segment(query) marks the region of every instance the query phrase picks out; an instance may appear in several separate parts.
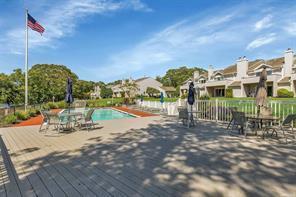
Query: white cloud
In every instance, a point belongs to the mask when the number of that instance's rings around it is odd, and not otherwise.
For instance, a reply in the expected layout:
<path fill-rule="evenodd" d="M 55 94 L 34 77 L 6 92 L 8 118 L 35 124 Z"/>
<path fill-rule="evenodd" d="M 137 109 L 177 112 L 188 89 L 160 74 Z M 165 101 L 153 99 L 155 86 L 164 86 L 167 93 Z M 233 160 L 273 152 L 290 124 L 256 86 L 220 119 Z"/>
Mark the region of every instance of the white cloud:
<path fill-rule="evenodd" d="M 260 30 L 268 28 L 272 26 L 273 25 L 272 22 L 272 15 L 268 15 L 266 16 L 260 20 L 255 23 L 255 31 L 260 31 Z"/>
<path fill-rule="evenodd" d="M 289 33 L 290 35 L 295 36 L 296 36 L 296 22 L 292 22 L 290 23 L 285 25 L 284 27 L 285 31 Z"/>
<path fill-rule="evenodd" d="M 254 49 L 270 43 L 275 41 L 276 39 L 276 35 L 275 33 L 272 33 L 268 34 L 268 35 L 257 38 L 248 44 L 246 48 L 248 50 Z"/>
<path fill-rule="evenodd" d="M 55 41 L 63 37 L 67 36 L 72 35 L 76 27 L 81 20 L 78 20 L 94 14 L 106 14 L 114 12 L 118 10 L 127 9 L 131 9 L 139 11 L 150 11 L 152 10 L 139 0 L 105 1 L 107 0 L 76 0 L 74 1 L 66 1 L 57 3 L 52 5 L 50 9 L 45 12 L 46 14 L 40 17 L 36 18 L 41 25 L 45 27 L 45 32 L 42 37 L 37 33 L 30 30 L 29 37 L 30 44 L 30 48 L 35 48 L 41 46 L 56 47 Z M 3 47 L 0 48 L 0 52 L 8 51 L 14 54 L 20 54 L 23 52 L 24 44 L 24 32 L 23 28 L 16 28 L 8 31 L 6 34 L 6 40 L 11 41 L 8 43 L 0 43 Z"/>
<path fill-rule="evenodd" d="M 149 68 L 153 69 L 153 67 L 170 62 L 179 58 L 202 50 L 207 45 L 214 44 L 217 42 L 224 42 L 233 41 L 237 38 L 231 36 L 232 32 L 226 28 L 220 31 L 220 28 L 226 24 L 224 23 L 230 22 L 234 17 L 233 13 L 232 14 L 210 17 L 203 20 L 192 20 L 192 18 L 180 21 L 154 34 L 148 39 L 139 43 L 133 47 L 110 57 L 109 61 L 105 64 L 108 65 L 96 69 L 95 73 L 102 73 L 101 78 L 105 78 L 126 75 L 129 73 L 138 71 Z M 116 70 L 116 72 L 110 72 L 110 70 Z"/>

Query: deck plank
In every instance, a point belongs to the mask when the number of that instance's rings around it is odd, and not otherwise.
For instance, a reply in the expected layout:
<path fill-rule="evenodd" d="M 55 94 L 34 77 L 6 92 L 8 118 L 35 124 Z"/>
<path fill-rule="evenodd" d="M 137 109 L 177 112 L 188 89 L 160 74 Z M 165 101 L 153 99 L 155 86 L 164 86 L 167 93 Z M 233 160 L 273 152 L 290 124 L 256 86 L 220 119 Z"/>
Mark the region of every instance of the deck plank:
<path fill-rule="evenodd" d="M 0 129 L 0 133 L 6 146 L 16 174 L 16 188 L 18 185 L 21 193 L 29 189 L 30 183 L 32 183 L 31 193 L 43 196 L 39 187 L 45 187 L 49 195 L 84 196 L 161 196 L 253 196 L 260 194 L 267 196 L 278 196 L 282 194 L 295 194 L 295 180 L 292 175 L 295 171 L 296 156 L 295 145 L 285 145 L 264 140 L 258 140 L 250 138 L 244 140 L 226 135 L 224 130 L 211 123 L 203 123 L 199 125 L 197 130 L 178 127 L 175 123 L 166 123 L 161 119 L 151 120 L 158 117 L 150 117 L 146 118 L 114 121 L 107 121 L 103 123 L 104 128 L 91 131 L 77 131 L 69 134 L 38 133 L 38 127 L 29 127 Z M 5 184 L 2 184 L 2 196 L 6 196 Z M 4 179 L 0 173 L 0 187 Z M 252 174 L 256 175 L 256 180 L 252 179 Z M 243 165 L 236 165 L 239 160 Z M 0 170 L 2 169 L 0 158 Z M 32 151 L 23 152 L 28 149 Z M 256 150 L 256 155 L 252 154 Z M 267 190 L 266 185 L 270 185 Z M 23 187 L 26 182 L 27 186 Z"/>
<path fill-rule="evenodd" d="M 44 183 L 41 178 L 35 170 L 33 166 L 31 165 L 26 165 L 24 173 L 32 185 L 34 192 L 37 196 L 51 196 L 50 192 L 47 189 Z M 11 142 L 11 150 L 16 154 L 21 150 L 31 148 L 23 144 L 20 136 L 16 135 L 16 133 L 14 132 L 7 132 L 7 136 L 6 134 L 7 139 Z M 21 153 L 22 154 L 18 154 L 17 158 L 18 157 L 22 163 L 26 163 L 29 162 L 30 164 L 30 161 L 26 155 Z M 18 134 L 21 133 L 20 131 Z M 15 149 L 12 148 L 14 147 Z"/>
<path fill-rule="evenodd" d="M 1 136 L 0 138 L 1 154 L 3 158 L 4 168 L 5 166 L 4 173 L 4 182 L 6 194 L 8 196 L 14 196 L 16 197 L 21 196 L 20 185 L 19 181 L 18 180 L 18 176 L 16 172 L 15 171 L 13 164 L 11 160 L 6 146 Z"/>
<path fill-rule="evenodd" d="M 29 179 L 27 175 L 30 173 L 27 173 L 23 166 L 20 164 L 19 157 L 12 155 L 15 154 L 12 144 L 8 136 L 3 136 L 3 141 L 6 143 L 9 148 L 10 151 L 11 149 L 12 154 L 10 154 L 12 162 L 13 162 L 15 169 L 18 175 L 18 179 L 21 181 L 20 186 L 21 190 L 20 191 L 23 197 L 24 196 L 28 196 L 32 197 L 37 196 Z"/>
<path fill-rule="evenodd" d="M 99 196 L 111 196 L 111 194 L 115 196 L 125 196 L 121 193 L 117 191 L 119 190 L 105 183 L 108 183 L 105 181 L 100 177 L 95 176 L 94 177 L 95 173 L 87 170 L 88 166 L 81 166 L 81 161 L 77 162 L 73 162 L 73 159 L 71 159 L 71 165 L 67 164 L 68 159 L 63 159 L 65 160 L 61 160 L 57 161 L 60 163 L 56 164 L 57 163 L 52 163 L 52 165 L 59 165 L 61 164 L 61 162 L 63 167 L 70 172 L 85 185 L 91 190 Z M 54 146 L 49 147 L 45 147 L 44 150 L 49 149 L 46 151 L 50 152 L 51 151 L 55 151 L 55 149 L 60 149 L 63 145 L 64 144 L 59 144 L 53 143 Z M 38 145 L 41 145 L 45 143 L 43 138 L 39 138 L 36 143 L 41 143 Z M 51 161 L 54 162 L 56 161 Z"/>
<path fill-rule="evenodd" d="M 51 171 L 55 171 L 55 174 L 58 174 L 70 184 L 64 185 L 59 185 L 63 190 L 67 190 L 68 191 L 63 191 L 68 195 L 81 196 L 85 195 L 90 196 L 95 196 L 95 194 L 85 186 L 85 184 L 81 182 L 67 170 L 66 166 L 65 168 L 66 163 L 62 165 L 58 165 L 52 162 L 49 161 L 50 157 L 47 157 L 48 153 L 44 151 L 44 145 L 47 146 L 47 144 L 42 144 L 38 142 L 42 141 L 36 135 L 32 136 L 29 130 L 26 130 L 26 135 L 22 134 L 19 134 L 23 139 L 30 140 L 36 145 L 40 148 L 39 154 L 38 155 L 34 155 L 34 158 L 40 158 L 41 156 L 43 163 L 44 161 L 45 166 L 50 166 L 52 167 Z M 52 190 L 56 189 L 55 185 L 53 188 L 48 189 Z M 56 162 L 58 161 L 53 161 Z"/>

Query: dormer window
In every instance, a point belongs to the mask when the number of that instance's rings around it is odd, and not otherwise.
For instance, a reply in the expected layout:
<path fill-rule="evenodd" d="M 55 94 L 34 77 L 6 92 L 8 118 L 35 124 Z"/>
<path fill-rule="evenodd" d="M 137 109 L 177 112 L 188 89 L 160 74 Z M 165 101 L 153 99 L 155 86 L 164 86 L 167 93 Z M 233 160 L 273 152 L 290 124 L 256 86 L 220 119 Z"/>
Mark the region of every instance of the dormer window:
<path fill-rule="evenodd" d="M 220 81 L 223 80 L 223 76 L 219 74 L 217 74 L 214 78 L 214 80 Z"/>
<path fill-rule="evenodd" d="M 267 70 L 267 75 L 272 75 L 272 70 Z M 256 76 L 260 76 L 261 72 L 256 72 Z"/>
<path fill-rule="evenodd" d="M 206 80 L 204 79 L 200 79 L 199 82 L 199 83 L 203 84 L 206 83 Z"/>

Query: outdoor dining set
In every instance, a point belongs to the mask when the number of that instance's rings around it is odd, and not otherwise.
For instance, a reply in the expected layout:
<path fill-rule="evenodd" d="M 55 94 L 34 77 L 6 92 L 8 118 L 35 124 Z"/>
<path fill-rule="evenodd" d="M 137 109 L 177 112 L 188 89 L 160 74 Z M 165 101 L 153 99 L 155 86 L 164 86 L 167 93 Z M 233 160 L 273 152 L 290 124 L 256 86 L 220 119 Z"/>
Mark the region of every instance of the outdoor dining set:
<path fill-rule="evenodd" d="M 92 116 L 95 110 L 96 109 L 87 109 L 85 108 L 86 104 L 85 101 L 77 101 L 73 103 L 72 108 L 64 109 L 63 111 L 57 112 L 45 110 L 41 110 L 42 122 L 39 129 L 39 132 L 44 131 L 48 131 L 49 127 L 52 126 L 57 132 L 79 130 L 83 129 L 87 129 L 89 131 L 90 129 L 94 129 L 95 127 L 98 123 L 93 120 Z"/>
<path fill-rule="evenodd" d="M 287 143 L 287 134 L 289 133 L 294 134 L 294 129 L 293 131 L 294 125 L 294 121 L 296 124 L 296 114 L 290 114 L 285 117 L 283 121 L 278 117 L 271 114 L 265 114 L 267 115 L 260 114 L 256 115 L 252 114 L 252 115 L 244 113 L 239 111 L 238 112 L 236 108 L 231 108 L 230 111 L 231 109 L 232 118 L 227 127 L 229 130 L 230 128 L 229 133 L 235 129 L 237 129 L 239 133 L 244 135 L 246 136 L 251 132 L 255 134 L 255 135 L 259 135 L 259 131 L 260 132 L 263 139 L 267 137 L 267 136 L 274 137 L 278 137 L 278 133 L 281 132 L 283 135 Z M 295 136 L 292 137 L 295 138 Z"/>
<path fill-rule="evenodd" d="M 98 124 L 99 123 L 94 122 L 92 118 L 93 112 L 94 114 L 94 109 L 85 110 L 81 111 L 75 111 L 67 110 L 67 109 L 63 111 L 58 113 L 58 112 L 47 111 L 41 110 L 41 114 L 43 118 L 43 120 L 40 126 L 39 131 L 47 131 L 51 125 L 57 132 L 68 131 L 74 131 L 78 129 L 85 129 L 89 130 L 96 127 L 94 126 Z"/>

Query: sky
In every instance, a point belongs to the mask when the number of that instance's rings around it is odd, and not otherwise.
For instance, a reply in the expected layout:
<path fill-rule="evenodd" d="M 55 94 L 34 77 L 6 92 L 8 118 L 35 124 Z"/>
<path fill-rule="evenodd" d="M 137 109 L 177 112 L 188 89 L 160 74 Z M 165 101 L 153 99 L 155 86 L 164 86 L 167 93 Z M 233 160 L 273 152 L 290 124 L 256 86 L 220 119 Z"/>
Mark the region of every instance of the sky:
<path fill-rule="evenodd" d="M 203 0 L 57 0 L 0 0 L 0 72 L 9 73 L 18 68 L 24 69 L 25 33 L 25 8 L 28 8 L 30 14 L 46 29 L 42 36 L 37 32 L 29 30 L 29 66 L 36 64 L 58 64 L 65 65 L 78 75 L 80 79 L 86 80 L 110 82 L 119 79 L 164 75 L 167 69 L 183 66 L 207 68 L 212 64 L 216 70 L 235 63 L 238 57 L 245 56 L 250 60 L 273 58 L 283 56 L 285 50 L 290 47 L 296 51 L 296 0 L 266 0 L 262 1 L 250 0 L 213 0 L 209 1 Z"/>

